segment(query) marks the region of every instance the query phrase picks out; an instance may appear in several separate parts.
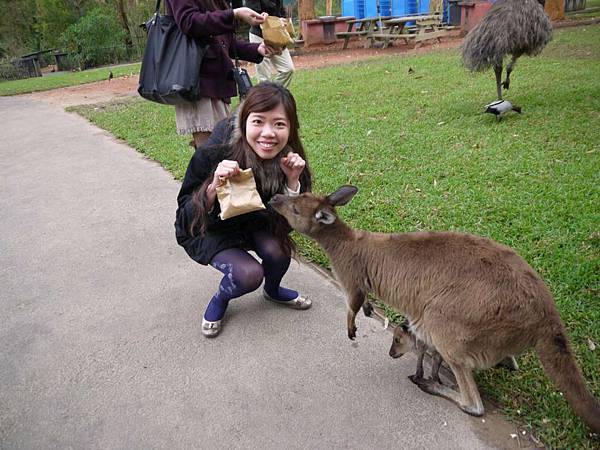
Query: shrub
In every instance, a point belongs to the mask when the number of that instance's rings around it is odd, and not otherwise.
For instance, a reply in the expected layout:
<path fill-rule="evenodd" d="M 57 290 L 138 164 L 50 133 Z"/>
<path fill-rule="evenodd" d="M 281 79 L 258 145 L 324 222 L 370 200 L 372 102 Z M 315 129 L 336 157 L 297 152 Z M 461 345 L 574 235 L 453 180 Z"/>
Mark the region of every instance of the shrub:
<path fill-rule="evenodd" d="M 124 43 L 125 32 L 112 12 L 103 8 L 95 8 L 86 13 L 78 22 L 70 26 L 61 36 L 60 40 L 63 47 L 69 53 L 73 52 L 79 54 L 80 68 L 84 69 L 101 65 L 116 63 L 127 58 L 127 49 Z"/>

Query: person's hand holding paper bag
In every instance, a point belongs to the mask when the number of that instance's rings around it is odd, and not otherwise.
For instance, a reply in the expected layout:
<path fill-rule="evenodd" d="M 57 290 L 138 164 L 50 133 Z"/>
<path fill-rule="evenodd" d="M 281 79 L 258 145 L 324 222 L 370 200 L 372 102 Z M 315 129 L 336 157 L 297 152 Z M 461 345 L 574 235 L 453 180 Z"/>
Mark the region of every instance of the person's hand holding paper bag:
<path fill-rule="evenodd" d="M 290 36 L 289 29 L 293 31 L 293 27 L 288 19 L 286 24 L 284 24 L 281 18 L 274 16 L 268 16 L 264 22 L 260 26 L 265 44 L 272 47 L 281 49 L 294 44 L 294 39 Z"/>
<path fill-rule="evenodd" d="M 257 210 L 266 209 L 257 191 L 251 167 L 244 170 L 240 170 L 237 175 L 225 179 L 222 184 L 216 187 L 216 191 L 221 210 L 220 217 L 223 220 Z"/>

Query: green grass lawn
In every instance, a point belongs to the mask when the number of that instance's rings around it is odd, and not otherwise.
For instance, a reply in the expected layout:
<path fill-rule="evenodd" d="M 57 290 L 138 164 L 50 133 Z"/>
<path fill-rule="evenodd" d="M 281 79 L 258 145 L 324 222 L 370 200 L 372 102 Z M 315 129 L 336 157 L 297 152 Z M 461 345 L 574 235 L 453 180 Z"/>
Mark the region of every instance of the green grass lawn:
<path fill-rule="evenodd" d="M 103 80 L 108 80 L 110 70 L 115 77 L 139 74 L 140 67 L 140 63 L 132 63 L 118 66 L 97 68 L 83 71 L 52 73 L 40 77 L 0 82 L 0 96 L 14 95 L 27 93 L 83 84 Z"/>
<path fill-rule="evenodd" d="M 600 25 L 560 30 L 540 58 L 522 58 L 517 65 L 506 98 L 523 108 L 523 115 L 511 114 L 498 123 L 491 115 L 482 113 L 484 105 L 495 99 L 494 73 L 468 74 L 461 66 L 458 51 L 437 51 L 420 56 L 408 55 L 296 73 L 292 86 L 300 111 L 303 138 L 315 177 L 315 191 L 327 194 L 346 182 L 360 187 L 356 198 L 339 212 L 352 226 L 375 231 L 456 230 L 485 235 L 515 248 L 545 278 L 555 298 L 590 389 L 600 399 L 600 45 Z M 543 372 L 534 352 L 519 356 L 520 372 L 492 369 L 477 374 L 482 393 L 500 406 L 507 416 L 529 428 L 547 445 L 557 448 L 598 448 L 599 442 L 575 416 Z M 187 138 L 175 136 L 174 109 L 138 100 L 122 103 L 77 108 L 79 112 L 160 163 L 180 179 L 191 155 Z M 326 257 L 312 242 L 298 237 L 301 254 L 327 267 Z M 345 333 L 345 324 L 339 323 L 340 333 Z"/>

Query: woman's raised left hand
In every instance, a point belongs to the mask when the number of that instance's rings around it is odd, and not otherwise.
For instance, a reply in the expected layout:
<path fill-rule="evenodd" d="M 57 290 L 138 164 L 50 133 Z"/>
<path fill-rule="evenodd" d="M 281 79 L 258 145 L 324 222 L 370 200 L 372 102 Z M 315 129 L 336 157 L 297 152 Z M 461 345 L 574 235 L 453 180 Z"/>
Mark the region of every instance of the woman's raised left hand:
<path fill-rule="evenodd" d="M 290 190 L 296 191 L 298 187 L 299 179 L 300 176 L 305 167 L 306 163 L 304 159 L 298 154 L 293 152 L 289 152 L 285 157 L 281 158 L 280 162 L 280 166 L 285 175 L 287 179 L 287 185 Z"/>

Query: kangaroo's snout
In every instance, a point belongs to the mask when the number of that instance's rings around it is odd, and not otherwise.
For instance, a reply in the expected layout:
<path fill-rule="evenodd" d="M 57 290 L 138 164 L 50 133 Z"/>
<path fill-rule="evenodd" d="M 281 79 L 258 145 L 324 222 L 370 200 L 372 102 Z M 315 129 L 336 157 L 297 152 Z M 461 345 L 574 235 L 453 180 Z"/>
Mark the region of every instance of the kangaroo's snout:
<path fill-rule="evenodd" d="M 389 352 L 389 356 L 395 359 L 398 358 L 402 357 L 405 354 L 403 353 L 398 353 L 393 349 L 395 348 L 391 348 Z"/>

